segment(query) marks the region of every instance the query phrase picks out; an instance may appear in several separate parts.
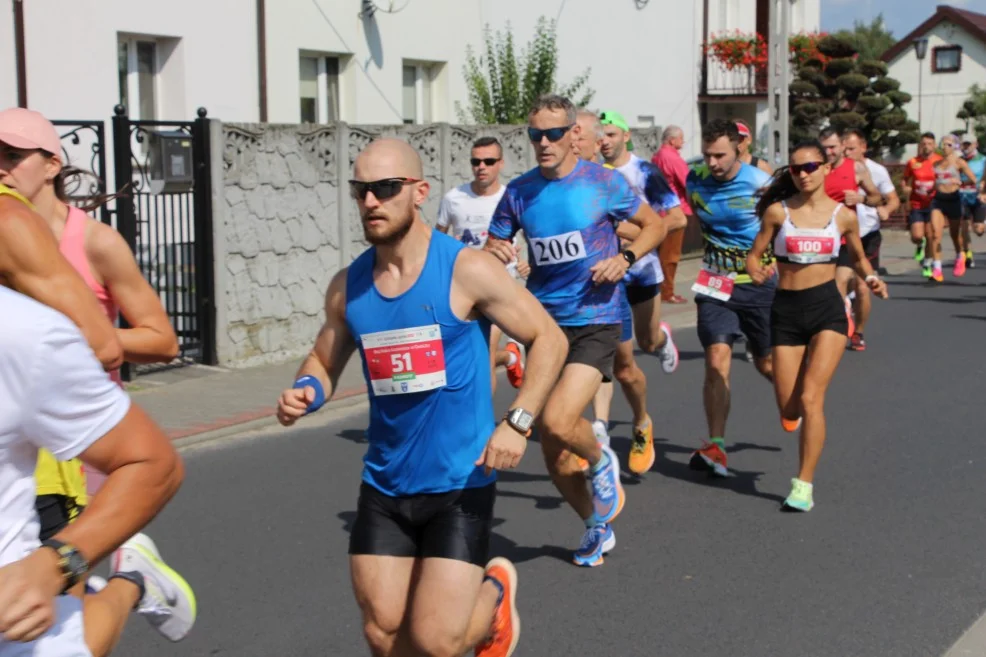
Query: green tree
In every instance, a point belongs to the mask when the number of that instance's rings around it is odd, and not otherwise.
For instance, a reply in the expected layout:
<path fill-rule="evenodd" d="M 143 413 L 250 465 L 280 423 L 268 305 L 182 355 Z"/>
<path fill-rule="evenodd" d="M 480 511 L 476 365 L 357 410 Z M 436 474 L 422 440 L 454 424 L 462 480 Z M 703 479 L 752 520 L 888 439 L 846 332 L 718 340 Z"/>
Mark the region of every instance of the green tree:
<path fill-rule="evenodd" d="M 848 42 L 857 52 L 861 60 L 879 60 L 883 53 L 895 44 L 897 40 L 886 26 L 881 12 L 869 24 L 859 21 L 854 21 L 853 30 L 843 29 L 833 35 Z"/>
<path fill-rule="evenodd" d="M 463 71 L 468 91 L 468 105 L 465 109 L 457 101 L 456 110 L 460 121 L 464 123 L 489 124 L 518 124 L 527 122 L 528 111 L 538 96 L 548 93 L 557 93 L 570 99 L 578 107 L 586 107 L 595 93 L 588 86 L 589 68 L 567 85 L 558 83 L 556 79 L 558 58 L 555 22 L 542 17 L 537 20 L 534 39 L 517 55 L 511 27 L 507 24 L 505 32 L 492 34 L 488 25 L 485 30 L 485 54 L 478 58 L 471 47 L 467 48 L 467 58 Z"/>
<path fill-rule="evenodd" d="M 974 83 L 969 90 L 969 96 L 955 117 L 965 122 L 964 132 L 975 131 L 981 146 L 986 146 L 986 88 Z"/>
<path fill-rule="evenodd" d="M 911 95 L 901 90 L 899 81 L 887 76 L 888 70 L 884 62 L 873 59 L 863 59 L 849 39 L 833 35 L 818 39 L 817 54 L 805 59 L 797 68 L 797 79 L 791 82 L 791 139 L 796 142 L 815 138 L 820 128 L 830 125 L 839 129 L 858 128 L 866 132 L 871 148 L 878 153 L 888 150 L 899 151 L 904 145 L 918 142 L 919 128 L 915 122 L 909 120 L 903 106 L 911 101 Z"/>

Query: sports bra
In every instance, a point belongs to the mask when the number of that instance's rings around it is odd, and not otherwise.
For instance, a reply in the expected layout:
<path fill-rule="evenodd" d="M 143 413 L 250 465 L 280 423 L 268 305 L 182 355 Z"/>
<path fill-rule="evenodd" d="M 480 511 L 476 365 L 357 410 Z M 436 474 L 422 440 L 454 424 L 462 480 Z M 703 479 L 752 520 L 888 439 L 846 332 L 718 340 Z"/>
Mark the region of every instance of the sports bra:
<path fill-rule="evenodd" d="M 936 185 L 943 185 L 960 184 L 960 174 L 958 168 L 954 165 L 949 165 L 943 167 L 935 166 L 934 171 L 935 175 Z"/>
<path fill-rule="evenodd" d="M 774 252 L 777 260 L 781 262 L 806 265 L 811 264 L 825 264 L 837 262 L 841 247 L 840 242 L 841 237 L 836 220 L 837 215 L 843 204 L 837 205 L 828 224 L 822 229 L 802 229 L 793 224 L 786 202 L 781 202 L 785 212 L 785 219 L 774 239 Z"/>

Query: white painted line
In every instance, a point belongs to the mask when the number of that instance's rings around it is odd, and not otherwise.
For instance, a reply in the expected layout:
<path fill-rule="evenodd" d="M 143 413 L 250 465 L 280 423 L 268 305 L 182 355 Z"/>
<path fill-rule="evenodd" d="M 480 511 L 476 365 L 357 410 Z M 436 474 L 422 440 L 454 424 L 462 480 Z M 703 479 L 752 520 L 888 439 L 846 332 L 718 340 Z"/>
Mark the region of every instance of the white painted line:
<path fill-rule="evenodd" d="M 942 657 L 981 657 L 986 654 L 986 614 L 983 614 Z"/>

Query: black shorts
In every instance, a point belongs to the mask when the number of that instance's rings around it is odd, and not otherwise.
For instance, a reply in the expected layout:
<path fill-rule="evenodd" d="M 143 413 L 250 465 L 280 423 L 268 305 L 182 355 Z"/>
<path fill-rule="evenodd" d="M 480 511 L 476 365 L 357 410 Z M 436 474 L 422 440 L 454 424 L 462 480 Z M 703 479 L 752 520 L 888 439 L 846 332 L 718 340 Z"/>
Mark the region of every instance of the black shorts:
<path fill-rule="evenodd" d="M 963 219 L 973 221 L 973 223 L 986 223 L 986 205 L 979 200 L 977 196 L 965 196 L 962 201 L 963 213 Z"/>
<path fill-rule="evenodd" d="M 612 380 L 614 357 L 622 336 L 622 324 L 603 324 L 601 325 L 569 326 L 560 326 L 569 342 L 569 350 L 565 364 L 583 364 L 597 369 L 603 376 L 604 381 Z"/>
<path fill-rule="evenodd" d="M 931 208 L 939 210 L 949 221 L 958 221 L 962 219 L 962 206 L 960 192 L 956 191 L 951 193 L 947 193 L 937 192 L 932 202 Z"/>
<path fill-rule="evenodd" d="M 625 288 L 628 304 L 632 306 L 648 301 L 656 297 L 660 291 L 660 284 L 654 284 L 652 285 L 626 285 Z"/>
<path fill-rule="evenodd" d="M 880 269 L 880 250 L 882 243 L 882 234 L 880 230 L 877 230 L 862 236 L 861 240 L 864 250 L 866 256 L 874 270 Z"/>
<path fill-rule="evenodd" d="M 848 322 L 844 301 L 834 279 L 821 285 L 801 290 L 788 290 L 778 289 L 771 310 L 771 329 L 773 344 L 777 346 L 804 346 L 809 344 L 813 336 L 825 330 L 832 330 L 844 335 L 848 335 Z"/>
<path fill-rule="evenodd" d="M 931 209 L 930 207 L 925 209 L 911 209 L 907 221 L 909 226 L 915 223 L 930 223 Z"/>
<path fill-rule="evenodd" d="M 361 484 L 356 517 L 350 537 L 349 554 L 425 558 L 444 558 L 467 562 L 483 567 L 487 564 L 496 492 L 495 483 L 476 488 L 469 488 L 443 493 L 390 497 L 365 482 Z"/>
<path fill-rule="evenodd" d="M 745 335 L 749 346 L 754 356 L 761 359 L 771 352 L 770 319 L 770 310 L 776 288 L 776 279 L 762 286 L 758 286 L 752 283 L 736 285 L 729 300 L 723 301 L 700 295 L 695 296 L 697 307 L 697 330 L 701 345 L 705 350 L 714 344 L 727 344 L 731 346 L 737 338 Z"/>
<path fill-rule="evenodd" d="M 76 505 L 73 499 L 62 495 L 51 494 L 36 496 L 35 506 L 40 524 L 39 538 L 43 541 L 55 535 L 63 529 L 81 513 L 84 507 Z"/>

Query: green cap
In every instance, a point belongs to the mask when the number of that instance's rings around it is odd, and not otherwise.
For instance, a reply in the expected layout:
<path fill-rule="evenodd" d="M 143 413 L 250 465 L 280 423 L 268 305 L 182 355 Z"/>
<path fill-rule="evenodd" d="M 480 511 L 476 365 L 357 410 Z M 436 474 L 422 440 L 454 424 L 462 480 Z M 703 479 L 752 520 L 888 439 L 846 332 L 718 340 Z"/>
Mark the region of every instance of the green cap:
<path fill-rule="evenodd" d="M 626 132 L 630 132 L 630 128 L 624 117 L 620 114 L 616 112 L 607 110 L 600 113 L 599 118 L 601 125 L 612 125 Z M 633 148 L 632 140 L 627 141 L 627 149 L 632 152 Z"/>

